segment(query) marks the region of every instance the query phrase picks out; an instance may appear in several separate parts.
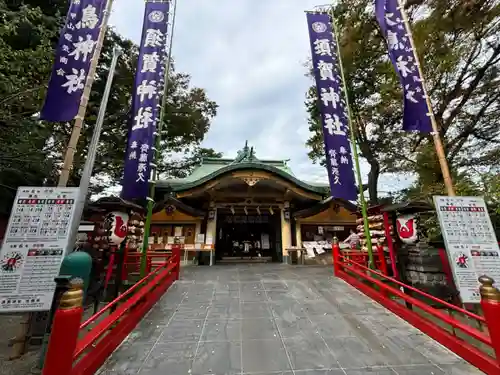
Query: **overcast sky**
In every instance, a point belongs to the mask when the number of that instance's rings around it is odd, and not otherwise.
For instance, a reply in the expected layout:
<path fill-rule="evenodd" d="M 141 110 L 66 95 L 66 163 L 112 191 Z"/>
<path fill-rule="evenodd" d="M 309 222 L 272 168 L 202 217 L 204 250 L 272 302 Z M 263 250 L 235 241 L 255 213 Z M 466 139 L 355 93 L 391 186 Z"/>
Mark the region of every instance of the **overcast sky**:
<path fill-rule="evenodd" d="M 176 24 L 174 33 L 173 52 L 177 71 L 189 73 L 192 77 L 191 84 L 205 89 L 209 97 L 219 105 L 218 114 L 214 120 L 204 142 L 204 147 L 211 147 L 229 157 L 234 157 L 246 140 L 255 147 L 257 158 L 287 159 L 296 176 L 304 180 L 327 182 L 326 170 L 308 159 L 305 143 L 309 136 L 306 111 L 304 106 L 305 94 L 312 81 L 304 75 L 306 71 L 304 64 L 310 55 L 307 27 L 304 11 L 324 3 L 309 0 L 178 0 Z M 121 0 L 116 2 L 112 14 L 111 23 L 120 34 L 138 43 L 140 38 L 144 8 L 144 2 L 137 0 Z M 379 189 L 383 191 L 393 191 L 405 185 L 402 178 L 387 176 L 381 179 Z M 369 169 L 364 164 L 362 168 L 364 183 Z"/>

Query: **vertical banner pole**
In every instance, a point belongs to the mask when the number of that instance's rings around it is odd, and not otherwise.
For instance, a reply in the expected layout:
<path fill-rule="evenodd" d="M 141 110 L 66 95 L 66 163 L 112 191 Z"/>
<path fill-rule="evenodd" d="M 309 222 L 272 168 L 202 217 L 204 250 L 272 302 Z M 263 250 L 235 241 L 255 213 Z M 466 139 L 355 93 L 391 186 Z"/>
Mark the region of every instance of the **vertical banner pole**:
<path fill-rule="evenodd" d="M 111 11 L 113 0 L 107 0 L 107 4 L 104 15 L 98 40 L 93 54 L 91 63 L 82 95 L 78 112 L 76 116 L 70 139 L 68 143 L 64 158 L 63 166 L 59 178 L 57 186 L 62 187 L 66 186 L 68 182 L 72 165 L 73 167 L 74 156 L 80 136 L 91 91 L 92 86 L 95 78 L 96 70 L 107 30 L 107 26 Z"/>
<path fill-rule="evenodd" d="M 164 80 L 165 81 L 162 99 L 156 138 L 155 141 L 155 147 L 153 155 L 153 166 L 160 157 L 161 159 L 161 153 L 159 156 L 161 145 L 161 134 L 163 127 L 163 119 L 166 105 L 168 85 L 170 73 L 171 65 L 172 46 L 175 22 L 177 1 L 173 1 L 172 18 L 172 23 L 168 51 L 167 66 L 165 71 Z M 147 214 L 144 228 L 143 245 L 141 258 L 140 273 L 141 277 L 146 276 L 147 262 L 147 251 L 149 244 L 149 238 L 153 211 L 155 200 L 155 188 L 159 173 L 158 175 L 157 167 L 155 166 L 152 172 L 152 177 L 150 183 L 150 189 L 149 196 L 147 200 Z"/>
<path fill-rule="evenodd" d="M 424 93 L 433 131 L 432 135 L 436 151 L 440 165 L 446 190 L 449 196 L 455 196 L 455 193 L 451 176 L 442 141 L 440 135 L 439 127 L 435 118 L 431 101 L 427 91 L 425 79 L 418 55 L 415 45 L 409 21 L 404 8 L 400 0 L 397 0 L 406 29 L 409 40 L 415 56 L 415 62 L 422 81 L 422 86 Z"/>
<path fill-rule="evenodd" d="M 355 133 L 352 121 L 352 114 L 348 94 L 340 48 L 340 42 L 333 12 L 333 8 L 331 8 L 330 15 L 335 38 L 341 76 L 343 83 L 344 92 L 348 116 L 349 132 L 356 174 L 358 185 L 364 227 L 364 231 L 367 243 L 366 242 L 369 258 L 369 266 L 374 267 L 375 265 L 373 255 L 373 250 L 368 220 L 368 213 L 366 201 L 364 195 L 363 185 L 361 173 Z"/>

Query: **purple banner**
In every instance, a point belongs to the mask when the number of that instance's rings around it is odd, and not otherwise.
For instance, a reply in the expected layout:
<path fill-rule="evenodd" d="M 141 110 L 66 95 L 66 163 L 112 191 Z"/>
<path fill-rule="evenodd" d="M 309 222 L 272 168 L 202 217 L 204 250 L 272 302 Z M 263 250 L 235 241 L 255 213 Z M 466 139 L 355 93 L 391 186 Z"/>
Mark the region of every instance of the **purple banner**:
<path fill-rule="evenodd" d="M 417 58 L 412 48 L 409 36 L 411 30 L 407 30 L 401 12 L 399 5 L 398 0 L 376 0 L 376 17 L 383 33 L 387 41 L 391 61 L 400 78 L 400 81 L 403 87 L 404 101 L 403 130 L 408 131 L 432 132 L 432 126 L 422 81 L 416 64 Z"/>
<path fill-rule="evenodd" d="M 122 183 L 122 198 L 129 200 L 146 198 L 148 194 L 148 184 L 151 172 L 151 164 L 154 153 L 154 137 L 157 123 L 160 112 L 160 98 L 163 92 L 166 56 L 167 26 L 169 11 L 169 2 L 146 2 L 143 27 L 132 101 L 132 107 L 127 147 L 124 166 L 124 177 Z"/>
<path fill-rule="evenodd" d="M 340 72 L 336 43 L 333 34 L 330 15 L 322 13 L 306 13 L 312 52 L 312 60 L 318 95 L 321 115 L 328 173 L 331 193 L 333 197 L 351 200 L 357 200 L 357 190 L 354 176 L 350 144 L 348 136 L 348 117 L 342 79 Z"/>
<path fill-rule="evenodd" d="M 77 115 L 83 91 L 101 27 L 104 11 L 106 7 L 106 0 L 72 0 L 65 24 L 62 30 L 56 52 L 55 60 L 49 83 L 44 105 L 41 111 L 40 118 L 47 121 L 60 122 L 71 121 Z"/>

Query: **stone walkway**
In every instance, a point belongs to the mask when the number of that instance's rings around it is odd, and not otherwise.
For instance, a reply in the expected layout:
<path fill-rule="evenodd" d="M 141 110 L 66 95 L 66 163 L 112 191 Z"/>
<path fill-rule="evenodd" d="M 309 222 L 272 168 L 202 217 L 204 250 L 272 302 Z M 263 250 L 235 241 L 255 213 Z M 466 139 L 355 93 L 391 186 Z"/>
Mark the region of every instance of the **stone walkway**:
<path fill-rule="evenodd" d="M 263 264 L 259 265 L 237 265 L 187 268 L 182 273 L 181 280 L 173 286 L 111 357 L 101 370 L 100 375 L 233 375 L 237 374 L 284 375 L 358 375 L 363 374 L 396 375 L 471 375 L 483 374 L 434 341 L 342 281 L 331 277 L 331 267 L 295 266 Z"/>

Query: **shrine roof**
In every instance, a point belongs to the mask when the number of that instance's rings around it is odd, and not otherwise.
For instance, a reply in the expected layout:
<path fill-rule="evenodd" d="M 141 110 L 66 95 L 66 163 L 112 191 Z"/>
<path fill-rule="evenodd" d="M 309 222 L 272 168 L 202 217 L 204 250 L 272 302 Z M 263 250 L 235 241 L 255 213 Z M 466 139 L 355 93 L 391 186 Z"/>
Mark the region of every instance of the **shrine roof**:
<path fill-rule="evenodd" d="M 189 189 L 207 182 L 223 174 L 238 170 L 262 170 L 272 173 L 293 183 L 306 190 L 325 196 L 329 195 L 329 188 L 328 184 L 313 183 L 303 181 L 297 178 L 287 164 L 288 160 L 272 160 L 258 159 L 255 155 L 253 147 L 249 148 L 247 142 L 244 148 L 238 152 L 236 158 L 232 159 L 228 158 L 203 158 L 201 163 L 194 169 L 190 175 L 184 178 L 176 179 L 170 179 L 158 182 L 157 187 L 162 188 L 170 187 L 173 191 L 181 191 Z"/>

